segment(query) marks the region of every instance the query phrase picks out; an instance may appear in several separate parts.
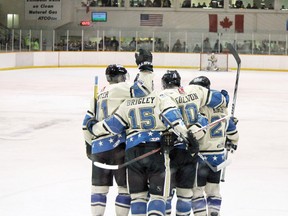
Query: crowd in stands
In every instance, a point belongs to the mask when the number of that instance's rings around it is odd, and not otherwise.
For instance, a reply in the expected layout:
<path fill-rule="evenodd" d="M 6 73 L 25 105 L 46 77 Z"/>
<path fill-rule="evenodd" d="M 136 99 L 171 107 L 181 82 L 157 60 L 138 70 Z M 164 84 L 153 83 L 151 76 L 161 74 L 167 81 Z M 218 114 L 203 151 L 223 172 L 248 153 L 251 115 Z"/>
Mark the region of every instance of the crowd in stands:
<path fill-rule="evenodd" d="M 223 53 L 228 52 L 227 47 L 227 42 L 222 42 L 217 39 L 211 44 L 210 40 L 207 36 L 202 42 L 191 44 L 189 44 L 189 49 L 185 41 L 178 39 L 171 45 L 171 49 L 161 38 L 155 38 L 154 47 L 153 51 L 153 38 L 145 38 L 137 40 L 133 37 L 130 41 L 120 44 L 114 35 L 113 37 L 104 37 L 104 42 L 102 39 L 97 45 L 97 42 L 85 41 L 83 46 L 83 50 L 86 51 L 135 51 L 141 48 L 149 50 L 155 52 L 168 52 L 183 53 L 187 52 L 192 53 Z M 239 42 L 234 42 L 236 46 L 238 52 L 244 54 L 280 54 L 284 55 L 285 53 L 286 45 L 285 41 L 270 41 L 270 47 L 269 44 L 269 40 L 255 41 L 247 40 Z M 67 45 L 63 40 L 59 43 L 55 44 L 55 51 L 67 51 L 67 46 L 69 51 L 81 51 L 81 41 L 70 41 Z"/>
<path fill-rule="evenodd" d="M 259 7 L 256 3 L 256 2 L 251 3 L 247 3 L 247 5 L 245 6 L 242 0 L 236 0 L 234 5 L 233 3 L 231 6 L 231 8 L 246 9 L 244 8 L 249 9 L 265 9 L 274 10 L 274 7 L 272 3 L 269 3 L 267 6 L 265 2 L 262 3 L 261 2 Z"/>
<path fill-rule="evenodd" d="M 155 52 L 196 53 L 204 52 L 205 53 L 216 53 L 227 52 L 226 45 L 227 42 L 217 38 L 204 37 L 203 41 L 193 40 L 185 40 L 178 38 L 165 39 L 158 37 L 153 38 L 151 37 L 141 37 L 137 38 L 133 37 L 124 37 L 120 38 L 115 36 L 103 36 L 105 37 L 89 40 L 84 40 L 83 45 L 81 37 L 72 37 L 68 39 L 63 37 L 57 40 L 53 47 L 47 48 L 47 42 L 45 38 L 40 38 L 33 34 L 23 34 L 20 41 L 18 34 L 14 34 L 14 41 L 11 33 L 7 33 L 7 29 L 0 29 L 3 34 L 0 34 L 0 51 L 11 50 L 15 51 L 19 50 L 28 51 L 43 51 L 47 50 L 58 51 L 127 51 L 135 52 L 141 48 Z M 238 40 L 234 42 L 239 53 L 246 54 L 274 54 L 287 55 L 288 52 L 285 38 L 277 40 L 269 40 L 268 38 L 261 40 Z"/>
<path fill-rule="evenodd" d="M 183 0 L 181 6 L 183 8 L 223 8 L 224 6 L 224 0 L 212 0 L 208 0 L 205 2 L 198 2 L 195 0 Z M 82 7 L 125 7 L 125 0 L 86 0 L 82 2 L 81 3 Z M 129 6 L 132 7 L 171 7 L 172 3 L 170 2 L 174 0 L 141 0 L 143 1 L 135 0 L 130 0 Z M 229 5 L 230 8 L 235 9 L 261 9 L 274 10 L 274 6 L 271 2 L 266 4 L 263 0 L 263 2 L 259 4 L 256 4 L 256 2 L 252 3 L 252 2 L 245 5 L 242 0 L 236 0 L 233 4 Z M 287 10 L 283 4 L 280 9 L 281 10 Z"/>

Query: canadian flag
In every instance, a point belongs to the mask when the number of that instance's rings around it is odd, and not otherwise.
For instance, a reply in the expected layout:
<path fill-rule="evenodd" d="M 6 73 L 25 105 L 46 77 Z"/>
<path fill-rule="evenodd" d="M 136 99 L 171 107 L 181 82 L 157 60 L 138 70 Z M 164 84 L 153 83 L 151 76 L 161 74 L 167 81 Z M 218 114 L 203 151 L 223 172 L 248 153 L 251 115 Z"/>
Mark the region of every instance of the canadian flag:
<path fill-rule="evenodd" d="M 235 33 L 243 33 L 244 31 L 244 15 L 240 14 L 232 15 L 219 15 L 219 16 L 216 14 L 209 14 L 209 32 L 218 32 L 220 28 L 221 32 L 225 31 L 227 32 L 231 32 L 234 30 Z"/>

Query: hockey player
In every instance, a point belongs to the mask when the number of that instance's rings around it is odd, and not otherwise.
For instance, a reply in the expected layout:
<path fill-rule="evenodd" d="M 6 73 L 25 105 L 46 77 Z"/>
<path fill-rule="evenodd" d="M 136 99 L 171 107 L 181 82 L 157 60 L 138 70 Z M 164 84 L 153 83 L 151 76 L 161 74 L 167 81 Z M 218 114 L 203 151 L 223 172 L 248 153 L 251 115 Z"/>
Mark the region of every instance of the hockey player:
<path fill-rule="evenodd" d="M 109 191 L 109 187 L 113 185 L 113 177 L 114 177 L 118 186 L 118 194 L 115 201 L 116 216 L 127 216 L 129 212 L 131 199 L 127 189 L 126 178 L 126 170 L 123 168 L 115 171 L 105 170 L 92 165 L 92 183 L 91 204 L 92 216 L 99 216 L 104 215 L 107 198 L 106 196 Z M 109 84 L 101 90 L 101 91 L 98 95 L 96 115 L 96 119 L 100 121 L 113 114 L 118 107 L 126 98 L 130 98 L 130 84 L 126 82 L 128 74 L 127 70 L 121 65 L 113 64 L 106 67 L 106 78 Z M 120 164 L 124 162 L 125 148 L 125 133 L 121 134 L 122 136 L 114 135 L 110 135 L 95 137 L 88 131 L 86 125 L 87 121 L 94 117 L 94 102 L 90 110 L 88 110 L 83 123 L 83 130 L 86 143 L 87 153 L 88 157 L 94 161 L 98 161 L 103 163 L 116 164 Z"/>
<path fill-rule="evenodd" d="M 220 186 L 221 171 L 217 172 L 213 172 L 202 160 L 199 160 L 197 166 L 197 176 L 194 189 L 193 187 L 193 199 L 192 203 L 193 211 L 195 216 L 219 216 L 220 214 L 221 201 Z M 225 161 L 225 140 L 230 149 L 236 150 L 239 137 L 233 118 L 229 118 L 228 122 L 221 122 L 207 130 L 207 133 L 199 140 L 200 152 L 212 166 L 216 166 Z M 214 121 L 227 115 L 227 108 L 223 107 L 213 109 L 206 106 L 200 109 L 200 112 L 207 117 L 209 122 Z M 201 76 L 194 79 L 189 83 L 192 85 L 200 85 L 210 90 L 210 81 L 206 76 Z"/>
<path fill-rule="evenodd" d="M 161 147 L 162 151 L 159 151 L 150 156 L 131 164 L 127 166 L 128 188 L 132 199 L 131 204 L 131 214 L 137 216 L 153 215 L 164 216 L 165 214 L 166 199 L 170 192 L 170 179 L 171 181 L 170 170 L 169 157 L 167 157 L 167 152 L 171 145 L 170 138 L 171 133 L 167 132 L 168 121 L 175 126 L 175 130 L 183 134 L 189 142 L 187 148 L 191 155 L 198 152 L 198 143 L 194 143 L 195 139 L 191 133 L 186 128 L 176 103 L 169 97 L 164 94 L 160 94 L 155 91 L 144 96 L 141 92 L 140 97 L 135 97 L 138 94 L 134 94 L 134 98 L 125 100 L 111 117 L 97 123 L 92 121 L 87 123 L 88 128 L 96 136 L 111 134 L 115 135 L 120 134 L 126 131 L 126 161 L 129 161 L 141 155 Z M 136 54 L 136 62 L 140 70 L 139 76 L 135 83 L 131 89 L 132 92 L 137 93 L 139 89 L 147 89 L 153 89 L 153 80 L 150 78 L 150 86 L 146 84 L 149 83 L 148 76 L 145 82 L 139 80 L 141 73 L 153 73 L 152 56 L 150 57 L 151 62 L 142 60 Z M 165 116 L 165 120 L 161 121 L 160 115 Z M 143 83 L 147 86 L 143 88 Z"/>
<path fill-rule="evenodd" d="M 191 128 L 193 130 L 197 129 L 203 125 L 207 124 L 207 120 L 197 113 L 199 113 L 199 108 L 205 106 L 216 107 L 226 106 L 226 99 L 220 92 L 214 91 L 210 91 L 209 89 L 196 85 L 190 85 L 185 87 L 181 87 L 181 78 L 179 73 L 175 70 L 169 70 L 162 76 L 162 83 L 163 93 L 172 98 L 177 104 L 180 110 L 187 128 Z M 170 156 L 171 160 L 172 173 L 175 175 L 175 183 L 177 199 L 176 208 L 176 215 L 190 215 L 191 209 L 192 189 L 195 177 L 196 169 L 196 161 L 189 154 L 181 142 L 177 142 L 175 148 L 171 150 Z M 203 136 L 205 131 L 202 131 L 196 134 L 196 138 Z"/>
<path fill-rule="evenodd" d="M 208 62 L 207 71 L 218 71 L 219 69 L 217 65 L 217 58 L 213 52 L 210 56 L 209 55 Z"/>

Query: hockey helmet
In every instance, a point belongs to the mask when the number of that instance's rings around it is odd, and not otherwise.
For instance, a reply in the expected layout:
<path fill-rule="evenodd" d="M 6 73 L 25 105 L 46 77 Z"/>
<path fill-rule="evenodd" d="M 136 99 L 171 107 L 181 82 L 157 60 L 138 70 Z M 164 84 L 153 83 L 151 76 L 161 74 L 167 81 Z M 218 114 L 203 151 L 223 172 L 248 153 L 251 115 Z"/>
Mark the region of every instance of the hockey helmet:
<path fill-rule="evenodd" d="M 122 65 L 118 64 L 110 64 L 106 69 L 106 73 L 105 71 L 107 81 L 110 83 L 110 82 L 114 83 L 125 82 L 128 77 L 128 73 L 127 71 Z"/>
<path fill-rule="evenodd" d="M 210 82 L 209 78 L 208 78 L 205 76 L 200 76 L 198 77 L 197 77 L 190 81 L 189 85 L 194 85 L 192 84 L 197 85 L 199 85 L 208 89 L 210 89 L 211 82 Z"/>
<path fill-rule="evenodd" d="M 177 70 L 167 70 L 167 72 L 163 75 L 162 80 L 162 85 L 163 89 L 171 88 L 177 86 L 175 87 L 180 87 L 181 83 L 181 79 L 180 75 Z"/>

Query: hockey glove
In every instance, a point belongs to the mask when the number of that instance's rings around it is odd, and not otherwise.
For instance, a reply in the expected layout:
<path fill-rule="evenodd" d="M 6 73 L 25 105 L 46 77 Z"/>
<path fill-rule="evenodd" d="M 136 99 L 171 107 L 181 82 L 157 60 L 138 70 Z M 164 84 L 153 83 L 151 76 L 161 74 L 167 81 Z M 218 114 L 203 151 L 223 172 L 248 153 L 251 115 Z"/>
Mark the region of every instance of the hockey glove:
<path fill-rule="evenodd" d="M 228 107 L 229 102 L 230 98 L 228 92 L 225 90 L 221 90 L 222 95 L 225 97 L 226 101 L 226 107 Z"/>
<path fill-rule="evenodd" d="M 187 138 L 188 143 L 187 144 L 187 149 L 190 153 L 192 156 L 193 157 L 197 155 L 199 151 L 199 144 L 197 140 L 193 134 L 192 131 L 189 130 L 187 134 L 188 137 Z"/>
<path fill-rule="evenodd" d="M 135 53 L 135 60 L 139 70 L 142 71 L 149 71 L 153 72 L 153 67 L 152 63 L 153 57 L 151 52 L 147 50 L 141 49 L 139 49 L 139 54 L 137 53 Z"/>
<path fill-rule="evenodd" d="M 87 129 L 92 135 L 93 133 L 93 126 L 99 122 L 94 118 L 92 118 L 88 120 L 86 124 Z"/>
<path fill-rule="evenodd" d="M 227 151 L 230 151 L 232 153 L 237 150 L 237 145 L 232 143 L 231 140 L 227 139 L 225 143 L 225 149 L 226 147 Z"/>
<path fill-rule="evenodd" d="M 161 147 L 161 151 L 162 153 L 166 153 L 169 154 L 170 152 L 174 147 L 175 142 L 177 138 L 177 136 L 172 132 L 164 132 L 161 136 L 160 141 Z"/>

